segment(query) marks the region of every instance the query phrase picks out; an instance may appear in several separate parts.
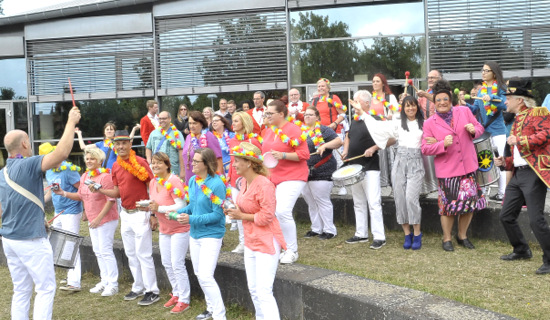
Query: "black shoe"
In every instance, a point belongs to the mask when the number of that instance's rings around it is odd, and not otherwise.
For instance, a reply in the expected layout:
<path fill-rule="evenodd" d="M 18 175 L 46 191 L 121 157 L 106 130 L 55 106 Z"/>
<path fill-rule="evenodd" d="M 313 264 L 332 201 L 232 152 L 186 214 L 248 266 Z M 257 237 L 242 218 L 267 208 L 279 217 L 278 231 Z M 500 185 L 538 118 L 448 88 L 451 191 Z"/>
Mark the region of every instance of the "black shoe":
<path fill-rule="evenodd" d="M 470 242 L 468 238 L 463 239 L 459 239 L 459 238 L 460 237 L 456 236 L 457 243 L 462 246 L 468 249 L 475 249 L 475 246 Z"/>
<path fill-rule="evenodd" d="M 384 240 L 374 240 L 370 247 L 372 249 L 377 250 L 381 248 L 386 244 L 386 241 Z"/>
<path fill-rule="evenodd" d="M 326 240 L 334 238 L 336 235 L 331 233 L 327 233 L 323 232 L 319 237 L 320 240 Z"/>
<path fill-rule="evenodd" d="M 139 300 L 138 305 L 147 306 L 152 304 L 160 300 L 160 296 L 159 295 L 152 292 L 146 292 L 144 297 L 140 302 Z"/>
<path fill-rule="evenodd" d="M 545 263 L 538 269 L 537 269 L 535 273 L 540 275 L 545 274 L 549 274 L 550 272 L 550 264 Z"/>
<path fill-rule="evenodd" d="M 527 259 L 531 259 L 532 257 L 532 253 L 530 249 L 527 250 L 527 251 L 520 253 L 513 252 L 509 254 L 501 256 L 500 259 L 502 260 L 509 261 Z"/>
<path fill-rule="evenodd" d="M 212 319 L 212 313 L 206 310 L 205 311 L 197 316 L 196 317 L 195 319 L 198 320 L 203 320 Z"/>
<path fill-rule="evenodd" d="M 452 241 L 446 241 L 442 243 L 443 250 L 450 252 L 450 251 L 454 251 L 454 247 L 453 246 Z"/>
<path fill-rule="evenodd" d="M 504 199 L 504 195 L 501 195 L 497 193 L 497 194 L 494 195 L 489 197 L 490 200 L 499 201 L 503 201 Z"/>
<path fill-rule="evenodd" d="M 140 296 L 143 296 L 144 294 L 144 292 L 140 292 L 138 293 L 131 291 L 124 297 L 125 302 L 126 301 L 129 301 L 134 300 Z"/>
<path fill-rule="evenodd" d="M 353 236 L 353 237 L 346 240 L 345 242 L 349 244 L 353 244 L 363 242 L 368 242 L 368 238 L 363 238 L 355 236 Z"/>
<path fill-rule="evenodd" d="M 321 234 L 311 231 L 311 230 L 307 232 L 304 236 L 304 238 L 310 238 L 319 236 Z"/>

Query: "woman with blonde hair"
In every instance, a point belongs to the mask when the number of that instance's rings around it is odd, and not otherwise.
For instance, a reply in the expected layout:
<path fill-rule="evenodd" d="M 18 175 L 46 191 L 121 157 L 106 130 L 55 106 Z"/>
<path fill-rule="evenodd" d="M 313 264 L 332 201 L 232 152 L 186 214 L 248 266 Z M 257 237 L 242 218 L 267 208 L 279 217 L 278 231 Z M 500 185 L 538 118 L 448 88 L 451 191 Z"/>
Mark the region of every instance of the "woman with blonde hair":
<path fill-rule="evenodd" d="M 261 142 L 264 140 L 258 135 L 253 132 L 254 125 L 253 124 L 252 118 L 248 113 L 241 111 L 233 114 L 232 121 L 232 126 L 235 133 L 235 136 L 229 140 L 229 146 L 230 150 L 237 146 L 242 142 L 247 142 L 252 144 L 261 149 Z M 237 173 L 233 166 L 235 158 L 231 157 L 231 163 L 229 167 L 229 172 L 228 176 L 231 187 L 231 193 L 233 201 L 236 202 L 239 191 L 236 184 L 238 178 L 240 177 Z M 242 220 L 237 220 L 237 226 L 239 233 L 239 243 L 235 249 L 231 252 L 238 253 L 244 253 L 244 234 Z"/>
<path fill-rule="evenodd" d="M 208 124 L 208 128 L 212 127 L 211 126 L 214 114 L 214 112 L 212 108 L 210 107 L 205 107 L 202 112 L 202 113 L 206 119 Z"/>

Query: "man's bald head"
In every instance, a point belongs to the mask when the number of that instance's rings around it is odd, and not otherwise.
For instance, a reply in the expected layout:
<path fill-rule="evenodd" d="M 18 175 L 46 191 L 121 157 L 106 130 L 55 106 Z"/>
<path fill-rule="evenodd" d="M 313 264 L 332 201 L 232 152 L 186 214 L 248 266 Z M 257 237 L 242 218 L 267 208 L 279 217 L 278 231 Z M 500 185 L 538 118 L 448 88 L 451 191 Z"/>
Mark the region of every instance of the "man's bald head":
<path fill-rule="evenodd" d="M 4 145 L 9 154 L 16 155 L 14 154 L 20 153 L 19 151 L 23 148 L 23 144 L 28 138 L 28 137 L 27 133 L 21 130 L 12 130 L 5 135 L 4 140 Z"/>

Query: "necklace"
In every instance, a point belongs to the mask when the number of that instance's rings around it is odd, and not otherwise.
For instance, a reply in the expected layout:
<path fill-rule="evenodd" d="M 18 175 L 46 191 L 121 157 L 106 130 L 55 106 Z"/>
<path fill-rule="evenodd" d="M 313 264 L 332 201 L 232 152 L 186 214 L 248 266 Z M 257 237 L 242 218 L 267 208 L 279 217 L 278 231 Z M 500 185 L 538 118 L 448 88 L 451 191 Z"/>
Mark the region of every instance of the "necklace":
<path fill-rule="evenodd" d="M 297 119 L 292 116 L 289 116 L 285 119 L 289 122 L 293 123 L 298 126 L 302 126 L 302 122 L 301 121 Z"/>
<path fill-rule="evenodd" d="M 295 147 L 299 146 L 301 142 L 305 141 L 306 137 L 302 136 L 301 134 L 300 139 L 296 138 L 294 139 L 290 139 L 286 134 L 282 133 L 281 129 L 271 125 L 271 129 L 281 141 L 285 144 Z"/>
<path fill-rule="evenodd" d="M 373 98 L 374 98 L 381 102 L 385 108 L 391 110 L 395 112 L 399 112 L 401 111 L 401 107 L 400 105 L 394 106 L 396 105 L 390 105 L 390 104 L 385 98 L 381 98 L 378 96 L 376 91 L 374 91 L 373 94 Z"/>
<path fill-rule="evenodd" d="M 182 145 L 180 139 L 179 141 L 180 134 L 178 130 L 176 128 L 171 122 L 170 125 L 170 131 L 168 131 L 160 127 L 159 128 L 161 133 L 177 151 L 182 149 Z M 172 137 L 168 134 L 173 131 L 174 137 Z"/>
<path fill-rule="evenodd" d="M 256 138 L 259 142 L 261 145 L 263 142 L 263 138 L 257 134 L 255 133 L 250 133 L 246 135 L 242 134 L 236 134 L 235 137 L 238 141 L 244 141 L 245 139 L 249 139 Z"/>
<path fill-rule="evenodd" d="M 223 175 L 218 172 L 217 173 L 220 177 L 222 181 L 226 187 L 226 199 L 230 199 L 231 197 L 231 187 L 228 180 L 225 175 Z"/>
<path fill-rule="evenodd" d="M 166 181 L 169 179 L 164 179 L 159 177 L 156 175 L 154 176 L 158 184 L 162 186 L 170 193 L 170 192 L 175 194 L 178 198 L 183 199 L 189 202 L 188 185 L 187 187 L 184 183 L 184 190 L 182 191 L 181 189 L 174 187 L 171 182 Z"/>
<path fill-rule="evenodd" d="M 136 154 L 134 150 L 130 150 L 129 161 L 129 163 L 125 161 L 124 161 L 120 158 L 121 157 L 117 158 L 117 163 L 125 170 L 130 173 L 141 181 L 146 181 L 149 176 L 148 173 L 145 168 L 138 163 L 136 159 Z"/>
<path fill-rule="evenodd" d="M 345 113 L 347 110 L 347 106 L 344 105 L 338 102 L 333 101 L 333 99 L 332 98 L 325 95 L 325 96 L 320 97 L 319 100 L 321 102 L 325 102 L 325 101 L 333 105 L 335 108 L 343 110 Z"/>
<path fill-rule="evenodd" d="M 115 155 L 118 155 L 118 152 L 115 150 L 114 145 L 111 139 L 105 139 L 104 141 L 104 145 L 106 145 L 111 149 L 114 151 Z"/>
<path fill-rule="evenodd" d="M 219 142 L 220 142 L 220 146 L 223 151 L 227 153 L 229 153 L 229 133 L 227 129 L 226 128 L 222 134 L 219 133 L 215 130 L 212 131 L 215 136 L 217 137 Z M 225 144 L 223 143 L 225 140 Z"/>
<path fill-rule="evenodd" d="M 314 145 L 316 149 L 325 143 L 320 128 L 320 122 L 317 121 L 314 126 L 313 128 L 305 126 L 305 125 L 301 127 L 303 133 L 306 137 L 310 137 L 310 138 Z"/>
<path fill-rule="evenodd" d="M 214 194 L 213 194 L 212 190 L 205 185 L 205 181 L 204 179 L 197 176 L 196 178 L 196 182 L 205 196 L 207 196 L 212 202 L 213 203 L 217 205 L 222 205 L 223 201 L 219 197 Z"/>
<path fill-rule="evenodd" d="M 191 142 L 193 145 L 194 149 L 202 148 L 206 148 L 207 147 L 206 130 L 203 130 L 198 138 L 197 137 L 194 133 L 192 133 L 190 134 L 192 138 L 191 137 Z M 200 139 L 200 144 L 199 142 Z"/>
<path fill-rule="evenodd" d="M 81 169 L 79 166 L 75 165 L 72 163 L 67 161 L 63 161 L 61 166 L 51 170 L 54 172 L 60 172 L 68 170 L 71 171 L 75 171 L 79 172 Z"/>
<path fill-rule="evenodd" d="M 99 168 L 97 169 L 91 170 L 87 170 L 88 176 L 90 177 L 94 177 L 99 175 L 103 173 L 110 173 L 110 169 L 103 168 Z"/>
<path fill-rule="evenodd" d="M 486 116 L 490 116 L 494 115 L 497 108 L 493 103 L 484 101 L 483 105 L 486 111 Z M 493 81 L 493 83 L 491 89 L 491 94 L 493 95 L 497 95 L 498 93 L 498 85 L 496 81 Z M 484 81 L 482 85 L 481 91 L 481 95 L 483 96 L 488 94 L 488 86 L 486 82 Z"/>

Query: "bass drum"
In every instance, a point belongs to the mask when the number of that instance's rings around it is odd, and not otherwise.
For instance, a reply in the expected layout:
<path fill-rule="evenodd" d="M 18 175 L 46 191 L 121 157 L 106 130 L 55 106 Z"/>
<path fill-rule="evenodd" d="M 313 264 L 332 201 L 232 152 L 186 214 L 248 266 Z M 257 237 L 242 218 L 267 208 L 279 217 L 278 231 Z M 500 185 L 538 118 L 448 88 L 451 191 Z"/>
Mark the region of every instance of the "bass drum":
<path fill-rule="evenodd" d="M 498 181 L 500 177 L 500 173 L 498 168 L 494 164 L 494 159 L 493 148 L 491 140 L 491 134 L 485 131 L 481 136 L 473 141 L 477 155 L 478 165 L 479 166 L 477 172 L 476 179 L 479 186 L 486 186 Z"/>

